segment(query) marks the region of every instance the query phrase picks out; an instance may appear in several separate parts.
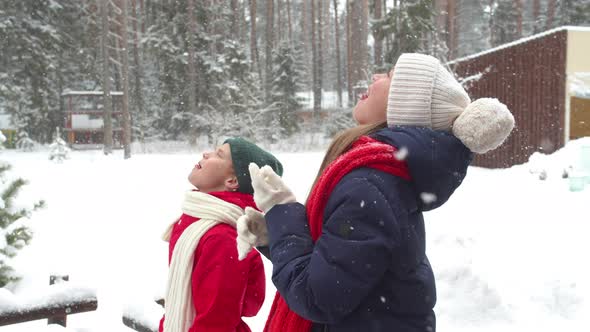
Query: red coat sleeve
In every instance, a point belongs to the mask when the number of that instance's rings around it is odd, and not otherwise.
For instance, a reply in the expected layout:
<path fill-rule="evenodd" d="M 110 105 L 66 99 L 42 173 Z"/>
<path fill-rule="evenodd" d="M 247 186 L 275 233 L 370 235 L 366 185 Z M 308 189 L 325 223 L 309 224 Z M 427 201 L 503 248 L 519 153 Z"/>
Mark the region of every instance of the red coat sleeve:
<path fill-rule="evenodd" d="M 236 231 L 228 225 L 218 225 L 209 230 L 200 241 L 195 254 L 196 260 L 192 275 L 192 290 L 193 302 L 196 312 L 196 316 L 190 332 L 199 332 L 203 331 L 214 332 L 234 332 L 241 324 L 242 310 L 248 285 L 251 265 L 248 259 L 239 262 L 236 244 Z"/>

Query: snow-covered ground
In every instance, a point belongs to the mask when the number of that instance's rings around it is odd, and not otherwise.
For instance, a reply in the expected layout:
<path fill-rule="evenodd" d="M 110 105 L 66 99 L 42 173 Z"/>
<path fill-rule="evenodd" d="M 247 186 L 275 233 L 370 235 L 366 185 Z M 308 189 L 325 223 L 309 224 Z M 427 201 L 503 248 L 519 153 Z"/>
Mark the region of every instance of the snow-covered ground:
<path fill-rule="evenodd" d="M 584 191 L 570 193 L 567 180 L 561 177 L 564 168 L 577 165 L 580 145 L 590 143 L 590 139 L 575 141 L 551 156 L 535 155 L 529 163 L 504 170 L 490 170 L 471 167 L 463 185 L 442 208 L 426 214 L 428 254 L 436 274 L 438 291 L 437 326 L 439 331 L 587 331 L 590 324 L 590 268 L 585 257 L 590 250 L 590 207 L 590 182 Z M 196 153 L 162 153 L 136 154 L 129 160 L 123 160 L 121 150 L 108 158 L 97 151 L 71 152 L 70 159 L 61 164 L 48 161 L 48 151 L 24 152 L 5 150 L 0 152 L 0 159 L 13 164 L 11 175 L 26 178 L 30 183 L 19 195 L 16 201 L 25 204 L 41 199 L 46 201 L 47 208 L 35 213 L 30 221 L 35 233 L 31 244 L 16 256 L 14 267 L 25 276 L 13 291 L 16 297 L 29 298 L 43 293 L 51 274 L 68 274 L 72 282 L 96 289 L 100 308 L 95 312 L 68 316 L 68 331 L 131 331 L 121 323 L 121 314 L 144 304 L 148 307 L 155 297 L 163 293 L 167 269 L 167 245 L 159 239 L 167 224 L 177 217 L 184 190 L 190 188 L 185 178 L 200 156 Z M 304 200 L 322 158 L 322 152 L 278 153 L 285 167 L 285 180 L 293 189 L 300 201 Z M 274 288 L 270 280 L 270 264 L 266 264 L 268 277 L 266 303 L 258 316 L 248 321 L 253 331 L 261 331 L 274 294 Z M 46 327 L 44 320 L 25 324 L 0 327 L 0 331 L 58 330 L 56 326 Z M 532 171 L 546 170 L 547 179 L 543 181 Z"/>

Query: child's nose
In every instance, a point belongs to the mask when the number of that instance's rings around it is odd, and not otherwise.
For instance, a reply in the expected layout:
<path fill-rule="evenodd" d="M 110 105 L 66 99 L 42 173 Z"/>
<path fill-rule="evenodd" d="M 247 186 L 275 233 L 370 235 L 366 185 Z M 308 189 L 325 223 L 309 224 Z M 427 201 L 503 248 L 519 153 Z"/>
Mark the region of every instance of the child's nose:
<path fill-rule="evenodd" d="M 209 153 L 208 152 L 204 152 L 203 154 L 203 158 L 206 159 L 209 157 Z"/>

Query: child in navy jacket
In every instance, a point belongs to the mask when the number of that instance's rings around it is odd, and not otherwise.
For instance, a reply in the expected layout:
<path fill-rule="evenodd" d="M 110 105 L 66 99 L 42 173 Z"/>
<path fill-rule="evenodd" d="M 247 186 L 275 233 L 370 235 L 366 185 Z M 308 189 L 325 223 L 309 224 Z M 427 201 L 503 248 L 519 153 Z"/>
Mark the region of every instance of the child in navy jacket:
<path fill-rule="evenodd" d="M 250 166 L 255 202 L 265 214 L 248 214 L 238 220 L 238 236 L 255 238 L 263 225 L 267 226 L 271 260 L 273 264 L 273 281 L 278 291 L 264 331 L 270 332 L 347 331 L 391 331 L 402 332 L 435 331 L 435 316 L 433 310 L 436 300 L 434 275 L 426 254 L 423 212 L 434 209 L 445 203 L 464 178 L 473 153 L 484 153 L 499 146 L 509 134 L 515 122 L 507 107 L 494 99 L 479 99 L 473 102 L 457 81 L 434 57 L 418 54 L 403 54 L 389 74 L 375 75 L 371 85 L 354 109 L 353 114 L 360 126 L 346 131 L 335 139 L 328 150 L 305 206 L 297 202 L 291 191 L 269 167 Z"/>

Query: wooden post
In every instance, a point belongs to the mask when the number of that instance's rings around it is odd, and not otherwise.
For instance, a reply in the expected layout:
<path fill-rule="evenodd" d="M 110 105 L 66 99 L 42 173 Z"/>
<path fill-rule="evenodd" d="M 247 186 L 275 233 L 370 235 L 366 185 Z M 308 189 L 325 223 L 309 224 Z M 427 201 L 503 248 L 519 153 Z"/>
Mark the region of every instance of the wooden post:
<path fill-rule="evenodd" d="M 156 303 L 163 307 L 165 307 L 165 300 L 164 298 L 160 298 L 154 301 L 156 302 Z"/>
<path fill-rule="evenodd" d="M 65 315 L 56 316 L 48 318 L 48 325 L 51 324 L 57 324 L 66 327 L 67 317 L 67 315 L 63 314 Z M 69 281 L 69 276 L 67 275 L 51 275 L 49 284 L 52 285 L 66 281 Z"/>

